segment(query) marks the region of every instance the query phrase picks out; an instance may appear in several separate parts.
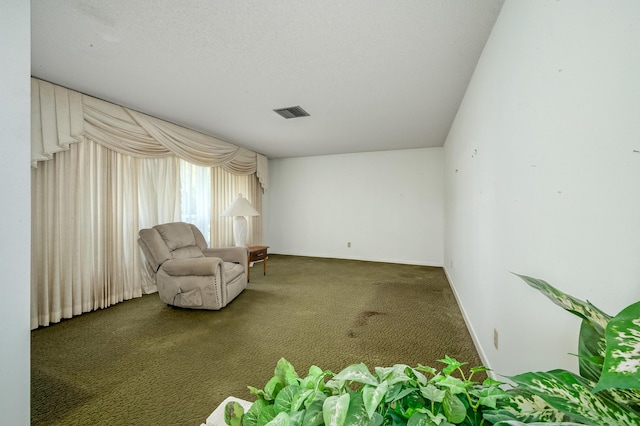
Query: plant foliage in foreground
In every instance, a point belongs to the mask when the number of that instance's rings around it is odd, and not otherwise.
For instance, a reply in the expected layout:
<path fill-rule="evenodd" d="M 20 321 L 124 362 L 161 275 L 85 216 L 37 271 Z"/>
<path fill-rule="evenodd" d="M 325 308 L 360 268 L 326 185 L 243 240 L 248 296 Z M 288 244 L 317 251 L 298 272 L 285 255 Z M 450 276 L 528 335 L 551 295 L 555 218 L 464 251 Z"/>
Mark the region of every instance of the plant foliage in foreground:
<path fill-rule="evenodd" d="M 546 372 L 528 372 L 509 378 L 518 385 L 509 392 L 514 396 L 504 410 L 486 414 L 486 418 L 496 422 L 512 418 L 511 422 L 499 424 L 518 425 L 533 422 L 549 425 L 571 425 L 580 424 L 598 426 L 640 426 L 640 302 L 632 304 L 614 317 L 609 316 L 587 301 L 580 300 L 561 292 L 544 281 L 526 276 L 519 276 L 528 284 L 541 292 L 557 305 L 582 318 L 578 349 L 580 375 L 564 370 L 554 370 Z"/>
<path fill-rule="evenodd" d="M 475 373 L 488 370 L 483 367 L 470 368 L 467 378 L 461 368 L 465 364 L 448 357 L 440 361 L 446 365 L 441 372 L 421 365 L 413 369 L 405 364 L 386 368 L 376 367 L 373 375 L 364 364 L 351 365 L 337 375 L 313 365 L 306 377 L 300 379 L 290 363 L 283 359 L 278 362 L 274 376 L 262 389 L 250 388 L 257 400 L 245 414 L 239 403 L 228 403 L 225 412 L 225 421 L 231 426 L 358 426 L 399 425 L 416 426 L 489 425 L 500 426 L 543 425 L 570 426 L 640 426 L 640 301 L 630 305 L 613 318 L 593 305 L 561 292 L 544 281 L 526 276 L 519 276 L 529 285 L 569 312 L 582 318 L 578 350 L 580 375 L 564 370 L 524 373 L 509 378 L 517 385 L 507 392 L 501 389 L 501 383 L 489 378 L 482 383 L 471 381 Z M 452 376 L 455 371 L 460 377 Z"/>
<path fill-rule="evenodd" d="M 341 426 L 346 425 L 359 426 L 396 425 L 420 426 L 491 425 L 483 419 L 483 410 L 496 409 L 498 401 L 510 396 L 498 386 L 503 384 L 487 377 L 482 383 L 472 381 L 475 374 L 486 371 L 486 367 L 473 367 L 465 374 L 462 367 L 466 364 L 448 356 L 439 361 L 446 365 L 440 372 L 431 367 L 420 365 L 414 368 L 399 364 L 392 367 L 376 367 L 373 374 L 364 364 L 353 364 L 335 375 L 316 366 L 311 367 L 307 376 L 303 378 L 298 377 L 292 365 L 283 358 L 277 363 L 274 376 L 263 389 L 249 388 L 258 399 L 245 414 L 239 404 L 229 403 L 226 408 L 225 419 L 228 425 L 258 426 L 315 426 L 324 425 Z"/>

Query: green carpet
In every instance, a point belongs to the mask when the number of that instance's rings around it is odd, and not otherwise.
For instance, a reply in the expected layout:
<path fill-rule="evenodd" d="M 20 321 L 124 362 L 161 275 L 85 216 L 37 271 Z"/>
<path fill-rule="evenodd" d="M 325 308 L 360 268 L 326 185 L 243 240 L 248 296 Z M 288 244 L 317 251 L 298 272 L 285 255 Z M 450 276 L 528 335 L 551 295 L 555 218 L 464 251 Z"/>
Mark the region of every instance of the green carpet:
<path fill-rule="evenodd" d="M 279 357 L 286 357 L 303 376 L 313 364 L 336 373 L 350 364 L 363 362 L 371 368 L 402 363 L 414 366 L 419 363 L 439 367 L 437 359 L 449 355 L 473 365 L 481 364 L 442 268 L 292 256 L 270 255 L 265 277 L 260 263 L 255 265 L 248 288 L 222 311 L 201 311 L 172 308 L 161 302 L 155 293 L 31 332 L 32 425 L 200 425 L 222 400 L 230 395 L 253 401 L 246 385 L 262 387 L 271 376 Z"/>

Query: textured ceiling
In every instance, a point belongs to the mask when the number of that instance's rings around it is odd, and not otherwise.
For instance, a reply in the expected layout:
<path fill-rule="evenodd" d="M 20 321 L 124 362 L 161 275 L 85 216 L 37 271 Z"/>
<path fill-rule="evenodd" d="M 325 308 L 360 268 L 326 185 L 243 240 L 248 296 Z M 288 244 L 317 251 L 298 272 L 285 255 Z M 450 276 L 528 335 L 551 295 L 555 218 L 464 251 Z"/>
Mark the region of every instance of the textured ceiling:
<path fill-rule="evenodd" d="M 275 158 L 442 146 L 477 62 L 504 0 L 322 0 L 251 0 L 32 0 L 32 75 L 39 78 L 188 127 Z M 285 120 L 272 109 L 301 105 L 311 116 Z"/>

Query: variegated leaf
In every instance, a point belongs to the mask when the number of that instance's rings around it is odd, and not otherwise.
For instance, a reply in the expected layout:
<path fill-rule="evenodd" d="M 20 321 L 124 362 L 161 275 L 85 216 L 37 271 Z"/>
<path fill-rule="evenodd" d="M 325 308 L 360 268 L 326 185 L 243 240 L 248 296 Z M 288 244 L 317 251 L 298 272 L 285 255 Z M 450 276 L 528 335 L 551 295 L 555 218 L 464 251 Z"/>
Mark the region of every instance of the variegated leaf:
<path fill-rule="evenodd" d="M 347 367 L 335 376 L 334 376 L 333 380 L 340 381 L 349 381 L 377 386 L 379 382 L 378 381 L 375 376 L 372 375 L 364 363 L 354 364 Z"/>
<path fill-rule="evenodd" d="M 510 397 L 508 393 L 501 389 L 496 387 L 490 388 L 482 387 L 478 389 L 470 389 L 469 393 L 477 397 L 480 404 L 483 406 L 495 409 L 498 401 L 506 399 Z"/>
<path fill-rule="evenodd" d="M 232 426 L 238 426 L 242 424 L 242 417 L 244 414 L 244 408 L 236 401 L 231 401 L 226 404 L 224 412 L 224 419 L 226 424 Z"/>
<path fill-rule="evenodd" d="M 432 384 L 428 384 L 427 386 L 420 388 L 421 395 L 426 399 L 435 403 L 441 403 L 447 391 L 440 389 Z"/>
<path fill-rule="evenodd" d="M 636 426 L 640 424 L 640 416 L 613 400 L 607 392 L 596 394 L 592 393 L 594 383 L 570 372 L 562 370 L 556 370 L 547 372 L 530 372 L 511 377 L 514 382 L 543 399 L 550 405 L 568 416 L 573 420 L 591 425 L 604 426 Z"/>
<path fill-rule="evenodd" d="M 411 378 L 404 371 L 410 368 L 408 365 L 401 364 L 397 364 L 392 367 L 375 367 L 375 371 L 380 381 L 387 381 L 390 386 L 396 383 L 411 381 Z"/>
<path fill-rule="evenodd" d="M 515 420 L 510 420 L 506 421 L 501 421 L 493 425 L 496 426 L 585 426 L 581 423 L 565 422 L 553 422 L 549 423 L 545 422 L 525 423 Z"/>
<path fill-rule="evenodd" d="M 436 426 L 437 424 L 431 420 L 429 416 L 425 413 L 417 412 L 411 416 L 407 422 L 407 426 Z"/>
<path fill-rule="evenodd" d="M 389 383 L 386 381 L 384 381 L 376 387 L 375 386 L 365 385 L 362 391 L 362 396 L 366 410 L 368 416 L 371 417 L 376 410 L 378 406 L 383 400 L 389 387 Z"/>
<path fill-rule="evenodd" d="M 447 388 L 453 394 L 457 394 L 464 393 L 468 387 L 472 386 L 472 383 L 463 381 L 456 377 L 450 376 L 443 376 L 445 377 L 437 381 L 438 387 L 443 388 Z M 437 383 L 432 381 L 431 383 Z"/>
<path fill-rule="evenodd" d="M 601 376 L 605 353 L 606 349 L 606 345 L 604 333 L 600 333 L 590 322 L 583 320 L 580 328 L 578 349 L 579 363 L 579 371 L 581 376 L 592 381 L 597 382 Z"/>
<path fill-rule="evenodd" d="M 590 322 L 603 333 L 611 316 L 605 313 L 587 301 L 583 301 L 567 294 L 555 288 L 543 280 L 516 274 L 528 284 L 532 287 L 538 290 L 556 304 L 566 310 Z"/>
<path fill-rule="evenodd" d="M 279 412 L 272 420 L 265 424 L 265 426 L 289 426 L 290 424 L 290 419 L 288 414 L 284 412 Z"/>
<path fill-rule="evenodd" d="M 344 426 L 369 426 L 371 421 L 370 417 L 367 413 L 365 405 L 363 400 L 362 393 L 358 392 L 354 392 L 350 394 L 350 399 L 346 416 L 344 422 Z"/>
<path fill-rule="evenodd" d="M 615 388 L 624 389 L 640 389 L 640 301 L 624 309 L 617 316 L 610 320 L 605 334 L 607 347 L 602 374 L 594 391 L 597 392 L 603 389 Z"/>
<path fill-rule="evenodd" d="M 418 384 L 423 386 L 427 384 L 428 380 L 424 374 L 420 371 L 414 368 L 410 368 L 410 372 L 413 376 Z"/>
<path fill-rule="evenodd" d="M 284 358 L 281 358 L 277 363 L 276 368 L 275 366 L 274 376 L 281 377 L 282 381 L 284 385 L 295 385 L 299 384 L 298 375 L 295 370 L 292 364 Z"/>
<path fill-rule="evenodd" d="M 326 399 L 323 404 L 323 412 L 324 422 L 326 425 L 337 426 L 341 426 L 345 425 L 345 421 L 349 407 L 350 397 L 349 393 L 346 393 L 340 396 L 331 396 Z"/>
<path fill-rule="evenodd" d="M 566 421 L 566 417 L 563 413 L 552 407 L 544 400 L 536 395 L 520 387 L 508 391 L 512 398 L 499 402 L 501 409 L 497 410 L 485 411 L 484 414 L 485 418 L 495 423 L 500 419 L 504 419 L 505 415 L 509 419 L 518 419 L 527 423 L 538 422 L 545 422 L 550 423 Z"/>
<path fill-rule="evenodd" d="M 446 392 L 442 402 L 442 406 L 446 417 L 449 422 L 456 424 L 462 423 L 466 416 L 466 408 L 459 398 L 454 394 L 450 392 Z"/>

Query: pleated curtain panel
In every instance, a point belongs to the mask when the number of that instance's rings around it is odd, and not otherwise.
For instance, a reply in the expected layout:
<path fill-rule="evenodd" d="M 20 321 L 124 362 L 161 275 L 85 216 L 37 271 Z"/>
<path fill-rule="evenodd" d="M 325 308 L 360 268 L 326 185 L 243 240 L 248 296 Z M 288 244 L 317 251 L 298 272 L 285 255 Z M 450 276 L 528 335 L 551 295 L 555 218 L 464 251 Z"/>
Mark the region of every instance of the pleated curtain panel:
<path fill-rule="evenodd" d="M 156 291 L 155 284 L 137 242 L 138 230 L 161 223 L 183 220 L 196 224 L 210 241 L 211 246 L 233 246 L 232 219 L 218 216 L 241 192 L 258 210 L 262 211 L 262 194 L 268 186 L 267 158 L 251 151 L 177 125 L 40 80 L 32 78 L 31 89 L 32 212 L 31 275 L 31 329 Z M 249 243 L 260 243 L 262 239 L 261 217 L 249 218 Z"/>

